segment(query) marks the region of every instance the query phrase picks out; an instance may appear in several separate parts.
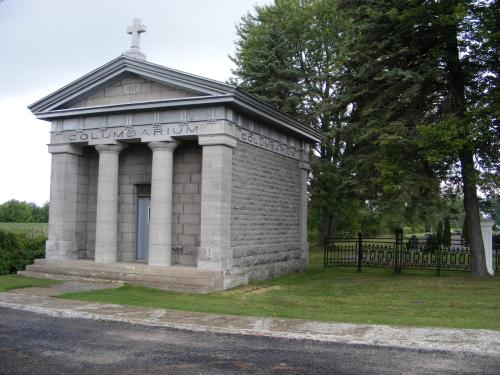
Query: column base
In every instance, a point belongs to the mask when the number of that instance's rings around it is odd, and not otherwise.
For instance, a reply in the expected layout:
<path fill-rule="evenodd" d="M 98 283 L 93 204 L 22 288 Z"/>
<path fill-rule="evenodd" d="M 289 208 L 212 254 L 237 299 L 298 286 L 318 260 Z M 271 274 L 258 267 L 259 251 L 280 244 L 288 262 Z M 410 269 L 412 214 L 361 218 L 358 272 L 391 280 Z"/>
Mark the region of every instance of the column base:
<path fill-rule="evenodd" d="M 77 259 L 77 254 L 78 254 L 76 242 L 75 241 L 47 240 L 45 248 L 46 249 L 45 258 L 55 260 L 68 260 Z"/>
<path fill-rule="evenodd" d="M 166 261 L 161 261 L 153 260 L 149 259 L 147 264 L 150 266 L 163 267 L 168 267 L 172 266 L 171 261 L 171 260 Z"/>
<path fill-rule="evenodd" d="M 112 257 L 101 257 L 103 256 L 97 257 L 96 255 L 95 259 L 95 263 L 116 263 L 117 261 L 116 257 L 110 256 Z"/>
<path fill-rule="evenodd" d="M 198 255 L 197 268 L 211 270 L 218 270 L 220 271 L 230 269 L 233 267 L 232 260 L 232 248 L 227 247 L 198 247 Z"/>

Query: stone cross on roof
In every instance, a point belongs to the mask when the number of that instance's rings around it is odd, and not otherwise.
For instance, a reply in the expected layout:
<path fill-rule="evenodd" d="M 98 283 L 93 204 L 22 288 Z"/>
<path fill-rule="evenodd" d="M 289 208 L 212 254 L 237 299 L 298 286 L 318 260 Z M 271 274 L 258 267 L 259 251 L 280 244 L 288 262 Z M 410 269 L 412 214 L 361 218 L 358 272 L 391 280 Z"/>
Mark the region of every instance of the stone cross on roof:
<path fill-rule="evenodd" d="M 141 20 L 137 18 L 136 17 L 133 21 L 133 25 L 128 27 L 127 29 L 127 33 L 132 35 L 131 48 L 140 48 L 140 33 L 144 32 L 148 31 L 147 30 L 146 26 L 141 24 Z"/>
<path fill-rule="evenodd" d="M 130 49 L 123 53 L 123 55 L 134 58 L 142 60 L 146 60 L 145 54 L 140 49 L 140 34 L 147 31 L 146 26 L 141 24 L 141 19 L 135 18 L 132 25 L 127 28 L 127 33 L 132 35 L 131 45 Z"/>

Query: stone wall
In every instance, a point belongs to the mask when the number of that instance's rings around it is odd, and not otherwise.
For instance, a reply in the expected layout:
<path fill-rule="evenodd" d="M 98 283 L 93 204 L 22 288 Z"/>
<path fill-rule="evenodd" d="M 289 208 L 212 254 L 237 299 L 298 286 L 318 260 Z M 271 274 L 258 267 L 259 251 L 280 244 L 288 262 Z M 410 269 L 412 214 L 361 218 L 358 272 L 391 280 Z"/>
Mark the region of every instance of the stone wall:
<path fill-rule="evenodd" d="M 172 225 L 173 263 L 178 264 L 195 266 L 197 261 L 197 249 L 200 245 L 201 181 L 202 148 L 193 142 L 183 144 L 176 149 L 174 153 L 173 182 L 173 212 Z"/>
<path fill-rule="evenodd" d="M 231 203 L 231 245 L 233 252 L 233 267 L 246 270 L 250 279 L 262 279 L 300 269 L 299 207 L 300 203 L 300 176 L 297 160 L 293 159 L 240 142 L 233 152 L 233 161 Z M 197 250 L 200 244 L 201 181 L 202 149 L 195 141 L 182 143 L 174 152 L 172 239 L 174 264 L 196 266 Z M 136 207 L 138 194 L 150 194 L 152 153 L 146 143 L 130 144 L 120 153 L 119 174 L 118 255 L 118 261 L 132 262 L 136 261 Z M 77 189 L 78 194 L 77 237 L 79 258 L 94 259 L 98 161 L 98 154 L 93 147 L 86 147 L 80 159 Z"/>
<path fill-rule="evenodd" d="M 77 108 L 93 106 L 127 103 L 154 100 L 162 100 L 197 96 L 201 95 L 185 89 L 178 88 L 171 86 L 164 85 L 145 79 L 133 74 L 128 74 L 106 87 L 98 91 L 90 96 L 75 103 L 69 106 L 71 108 Z"/>
<path fill-rule="evenodd" d="M 201 161 L 202 155 L 201 148 L 194 142 L 189 142 L 181 145 L 174 151 L 172 236 L 173 250 L 173 264 L 191 265 L 196 266 L 197 250 L 200 243 L 200 223 Z M 136 208 L 138 195 L 150 195 L 152 153 L 147 144 L 143 143 L 129 144 L 127 148 L 120 153 L 119 171 L 118 224 L 118 261 L 131 262 L 136 261 Z M 78 163 L 77 204 L 77 242 L 79 259 L 94 259 L 95 249 L 95 238 L 98 164 L 99 156 L 97 151 L 92 147 L 85 147 Z"/>
<path fill-rule="evenodd" d="M 285 273 L 296 271 L 301 268 L 300 253 L 299 222 L 300 187 L 298 161 L 287 157 L 240 142 L 234 150 L 233 159 L 231 227 L 231 246 L 233 250 L 233 266 L 243 269 L 248 273 L 249 279 L 263 279 Z"/>
<path fill-rule="evenodd" d="M 79 156 L 78 161 L 77 193 L 77 203 L 76 226 L 76 237 L 78 253 L 77 254 L 78 259 L 83 259 L 87 258 L 87 218 L 88 204 L 89 166 L 88 168 L 89 160 L 87 154 L 87 150 L 85 150 L 82 156 Z"/>
<path fill-rule="evenodd" d="M 89 185 L 88 183 L 87 214 L 87 259 L 95 259 L 95 238 L 96 224 L 97 202 L 97 190 L 98 176 L 99 154 L 92 146 L 87 149 L 88 165 L 88 177 Z"/>
<path fill-rule="evenodd" d="M 92 147 L 84 147 L 81 155 L 78 160 L 77 199 L 76 235 L 78 254 L 78 259 L 94 259 L 95 239 L 96 206 L 97 196 L 97 183 L 98 155 L 97 151 Z"/>

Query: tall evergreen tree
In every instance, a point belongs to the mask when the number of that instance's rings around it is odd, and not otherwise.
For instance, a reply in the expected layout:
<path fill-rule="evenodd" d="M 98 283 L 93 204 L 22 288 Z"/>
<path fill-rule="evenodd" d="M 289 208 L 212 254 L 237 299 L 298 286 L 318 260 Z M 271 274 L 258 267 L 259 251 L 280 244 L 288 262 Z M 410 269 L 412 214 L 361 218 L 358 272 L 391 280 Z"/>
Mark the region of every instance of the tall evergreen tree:
<path fill-rule="evenodd" d="M 354 38 L 349 48 L 348 66 L 350 74 L 345 76 L 344 84 L 347 90 L 345 98 L 355 108 L 351 120 L 352 126 L 362 128 L 364 132 L 358 132 L 359 145 L 367 154 L 365 168 L 370 168 L 381 179 L 390 179 L 409 172 L 411 178 L 439 173 L 443 180 L 460 181 L 464 199 L 468 237 L 472 251 L 472 274 L 479 276 L 487 276 L 479 220 L 479 207 L 477 191 L 481 171 L 485 181 L 490 181 L 490 186 L 495 186 L 495 174 L 498 170 L 498 106 L 495 102 L 498 88 L 498 60 L 492 27 L 486 31 L 481 19 L 492 21 L 498 15 L 491 11 L 497 2 L 478 2 L 456 0 L 438 1 L 416 1 L 380 0 L 350 1 L 344 0 L 341 7 L 353 21 Z M 382 160 L 376 160 L 370 151 L 369 144 L 385 149 Z M 365 145 L 364 133 L 371 137 Z M 394 188 L 405 188 L 395 181 Z M 404 180 L 404 186 L 408 186 L 409 180 Z"/>
<path fill-rule="evenodd" d="M 326 138 L 314 153 L 311 185 L 312 205 L 322 211 L 324 236 L 336 227 L 353 229 L 368 228 L 370 221 L 380 225 L 383 219 L 392 225 L 422 219 L 435 209 L 440 197 L 440 181 L 460 188 L 466 214 L 467 232 L 473 255 L 472 270 L 474 275 L 483 276 L 486 272 L 479 222 L 478 186 L 491 195 L 498 194 L 500 96 L 499 91 L 499 12 L 497 0 L 436 0 L 276 0 L 273 5 L 255 8 L 255 12 L 244 17 L 238 29 L 239 38 L 235 57 L 234 82 L 252 94 L 323 132 Z"/>

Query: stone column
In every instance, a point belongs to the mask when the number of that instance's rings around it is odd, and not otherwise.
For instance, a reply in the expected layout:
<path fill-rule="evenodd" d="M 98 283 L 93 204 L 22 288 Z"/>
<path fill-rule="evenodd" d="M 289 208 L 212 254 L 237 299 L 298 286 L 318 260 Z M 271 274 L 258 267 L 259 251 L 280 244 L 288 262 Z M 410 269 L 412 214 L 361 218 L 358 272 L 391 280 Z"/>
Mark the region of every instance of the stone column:
<path fill-rule="evenodd" d="M 310 170 L 310 166 L 308 161 L 300 161 L 298 166 L 300 171 L 299 174 L 300 191 L 299 219 L 300 235 L 299 233 L 300 242 L 302 269 L 304 270 L 308 267 L 309 257 L 309 248 L 307 234 L 307 207 L 308 203 L 307 186 L 308 174 Z"/>
<path fill-rule="evenodd" d="M 72 259 L 77 259 L 76 222 L 77 204 L 78 159 L 81 154 L 81 148 L 77 146 L 69 144 L 48 144 L 48 151 L 52 154 L 50 198 L 48 233 L 48 239 L 46 243 L 46 259 L 55 259 L 59 260 Z"/>
<path fill-rule="evenodd" d="M 481 219 L 480 226 L 481 224 L 481 229 L 483 241 L 485 251 L 485 255 L 487 270 L 490 275 L 494 275 L 493 259 L 492 252 L 493 243 L 492 240 L 492 228 L 495 223 L 490 217 L 486 219 Z"/>
<path fill-rule="evenodd" d="M 199 136 L 199 144 L 203 146 L 202 155 L 201 215 L 201 230 L 200 247 L 198 253 L 198 268 L 217 270 L 232 269 L 232 255 L 230 247 L 231 199 L 232 175 L 232 153 L 237 144 L 237 139 L 227 135 L 217 135 L 215 136 Z"/>
<path fill-rule="evenodd" d="M 178 144 L 176 141 L 170 142 L 149 142 L 149 147 L 153 150 L 152 167 L 151 194 L 150 229 L 149 234 L 149 249 L 148 264 L 155 266 L 171 266 L 172 238 L 172 198 L 173 176 L 173 153 Z"/>
<path fill-rule="evenodd" d="M 119 153 L 124 149 L 124 145 L 120 144 L 103 144 L 94 146 L 99 153 L 99 163 L 98 176 L 97 197 L 96 229 L 95 252 L 95 262 L 117 262 L 117 256 L 118 204 L 118 185 L 119 163 Z"/>

